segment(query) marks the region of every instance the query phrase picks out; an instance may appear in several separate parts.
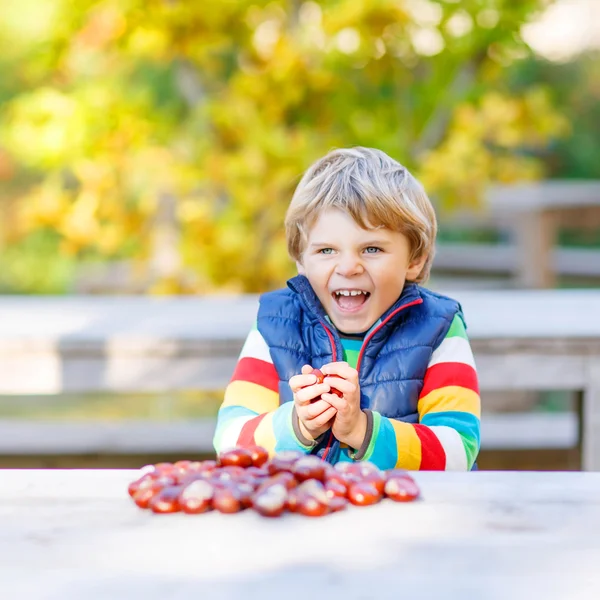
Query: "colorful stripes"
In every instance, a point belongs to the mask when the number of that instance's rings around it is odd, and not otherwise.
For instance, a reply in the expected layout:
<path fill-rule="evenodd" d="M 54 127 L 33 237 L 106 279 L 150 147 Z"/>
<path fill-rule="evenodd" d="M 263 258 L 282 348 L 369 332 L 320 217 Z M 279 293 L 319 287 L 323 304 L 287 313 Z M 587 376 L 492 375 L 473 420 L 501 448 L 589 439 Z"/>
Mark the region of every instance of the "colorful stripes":
<path fill-rule="evenodd" d="M 263 446 L 272 454 L 282 450 L 297 450 L 308 452 L 310 448 L 302 445 L 294 434 L 292 422 L 292 414 L 293 403 L 279 404 L 279 377 L 272 361 L 268 347 L 263 337 L 255 326 L 248 336 L 229 384 L 226 389 L 224 400 L 219 410 L 213 444 L 217 452 L 236 446 L 248 446 L 256 444 Z"/>
<path fill-rule="evenodd" d="M 480 402 L 478 381 L 473 356 L 461 316 L 456 315 L 444 339 L 431 356 L 425 375 L 417 406 L 419 422 L 415 424 L 385 417 L 373 410 L 373 434 L 361 459 L 371 461 L 383 469 L 400 468 L 411 470 L 470 470 L 480 447 Z M 284 450 L 298 450 L 308 453 L 312 449 L 301 444 L 294 432 L 292 421 L 293 402 L 289 402 L 279 405 L 279 378 L 267 345 L 255 326 L 247 338 L 219 411 L 214 443 L 217 452 L 238 445 L 263 445 L 271 454 Z M 344 357 L 354 368 L 360 350 L 360 340 L 343 339 Z M 353 451 L 342 444 L 341 460 L 352 460 Z"/>
<path fill-rule="evenodd" d="M 480 402 L 478 381 L 473 356 L 461 316 L 456 315 L 443 341 L 433 353 L 426 372 L 418 403 L 419 424 L 412 424 L 384 417 L 373 411 L 373 435 L 363 459 L 373 462 L 383 469 L 400 468 L 411 470 L 470 470 L 479 450 L 479 434 Z"/>

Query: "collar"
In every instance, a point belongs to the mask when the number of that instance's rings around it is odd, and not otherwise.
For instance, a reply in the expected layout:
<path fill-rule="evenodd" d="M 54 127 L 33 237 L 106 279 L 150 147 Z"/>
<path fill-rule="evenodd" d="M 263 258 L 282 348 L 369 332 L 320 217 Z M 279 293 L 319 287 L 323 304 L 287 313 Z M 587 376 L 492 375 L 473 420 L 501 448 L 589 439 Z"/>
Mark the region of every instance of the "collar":
<path fill-rule="evenodd" d="M 305 275 L 297 275 L 287 281 L 287 286 L 299 296 L 306 309 L 312 314 L 321 320 L 327 319 L 327 314 Z M 384 320 L 399 307 L 421 298 L 420 287 L 417 283 L 406 283 L 401 294 L 394 304 L 378 319 L 378 322 Z"/>

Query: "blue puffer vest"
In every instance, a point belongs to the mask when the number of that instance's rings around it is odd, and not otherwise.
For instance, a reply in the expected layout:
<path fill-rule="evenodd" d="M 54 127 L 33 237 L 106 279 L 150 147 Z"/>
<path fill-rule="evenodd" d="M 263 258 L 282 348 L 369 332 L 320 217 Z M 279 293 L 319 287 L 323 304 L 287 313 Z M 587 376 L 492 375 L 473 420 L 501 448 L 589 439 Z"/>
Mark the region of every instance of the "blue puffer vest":
<path fill-rule="evenodd" d="M 461 309 L 459 303 L 447 297 L 432 292 L 413 283 L 407 283 L 397 301 L 381 318 L 381 323 L 366 338 L 358 360 L 358 368 L 361 393 L 361 407 L 378 411 L 381 415 L 413 423 L 418 422 L 417 404 L 427 366 L 433 352 L 444 338 L 454 317 Z M 269 347 L 271 356 L 280 379 L 279 385 L 280 403 L 292 401 L 293 397 L 288 381 L 294 375 L 299 374 L 304 363 L 319 367 L 328 362 L 343 360 L 342 345 L 336 330 L 326 319 L 326 313 L 306 277 L 299 275 L 288 281 L 288 287 L 261 295 L 258 316 L 258 328 Z M 327 435 L 312 452 L 335 464 L 339 457 L 340 443 L 331 435 Z"/>

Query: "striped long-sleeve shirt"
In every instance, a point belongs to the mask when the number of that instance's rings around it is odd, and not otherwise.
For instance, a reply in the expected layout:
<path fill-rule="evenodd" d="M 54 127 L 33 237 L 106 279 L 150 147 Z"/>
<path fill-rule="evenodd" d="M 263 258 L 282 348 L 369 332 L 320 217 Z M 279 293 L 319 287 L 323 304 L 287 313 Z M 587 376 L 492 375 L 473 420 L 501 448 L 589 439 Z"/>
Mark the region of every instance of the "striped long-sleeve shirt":
<path fill-rule="evenodd" d="M 418 402 L 419 424 L 412 424 L 383 416 L 376 411 L 372 411 L 372 423 L 361 459 L 371 461 L 382 469 L 401 468 L 412 470 L 467 470 L 471 468 L 479 450 L 480 400 L 474 360 L 462 319 L 456 315 L 443 341 L 433 353 L 428 365 Z M 292 401 L 279 405 L 278 376 L 265 341 L 256 327 L 249 334 L 232 378 L 226 389 L 224 401 L 219 411 L 214 443 L 217 451 L 236 445 L 260 444 L 272 452 L 290 449 L 310 452 L 311 446 L 304 446 L 295 434 L 292 419 Z M 352 460 L 353 452 L 343 445 L 340 460 Z"/>

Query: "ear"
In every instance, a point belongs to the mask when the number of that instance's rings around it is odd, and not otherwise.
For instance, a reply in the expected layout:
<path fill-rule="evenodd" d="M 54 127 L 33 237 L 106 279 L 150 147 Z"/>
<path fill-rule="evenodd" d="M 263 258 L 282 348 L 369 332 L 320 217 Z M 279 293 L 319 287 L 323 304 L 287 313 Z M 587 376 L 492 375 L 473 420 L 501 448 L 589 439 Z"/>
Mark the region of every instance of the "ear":
<path fill-rule="evenodd" d="M 415 281 L 420 274 L 427 260 L 428 256 L 429 255 L 425 254 L 424 255 L 413 260 L 409 263 L 406 274 L 406 281 Z"/>
<path fill-rule="evenodd" d="M 305 270 L 301 262 L 298 260 L 296 263 L 298 274 L 303 275 L 305 275 Z"/>

